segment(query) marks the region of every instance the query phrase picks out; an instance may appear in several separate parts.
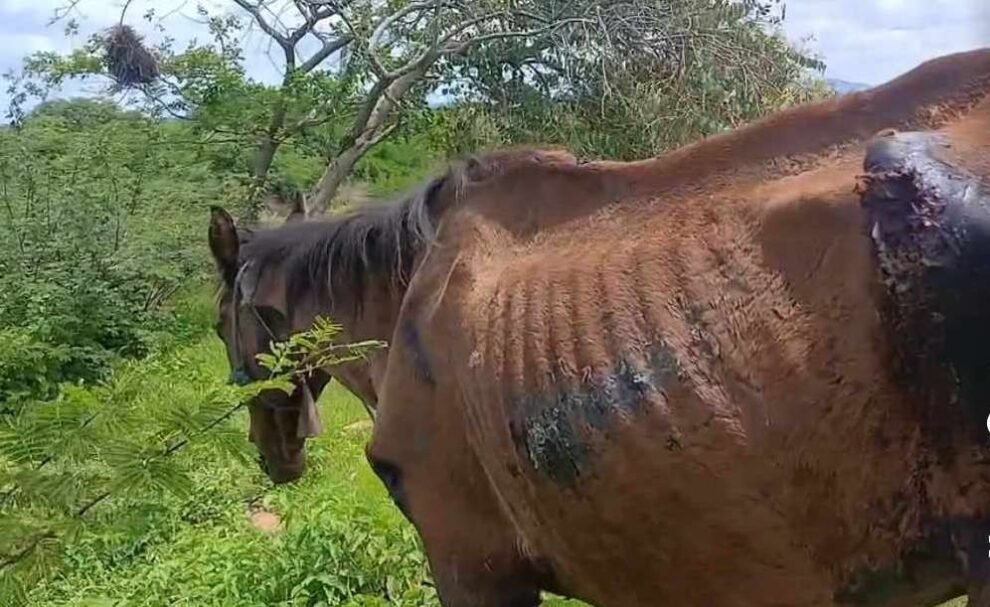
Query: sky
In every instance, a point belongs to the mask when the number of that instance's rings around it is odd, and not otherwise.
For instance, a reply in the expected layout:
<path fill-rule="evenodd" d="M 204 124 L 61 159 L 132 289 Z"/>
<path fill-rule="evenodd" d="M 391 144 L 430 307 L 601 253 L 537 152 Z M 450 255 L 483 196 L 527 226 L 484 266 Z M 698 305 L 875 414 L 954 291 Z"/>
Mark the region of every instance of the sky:
<path fill-rule="evenodd" d="M 881 84 L 929 59 L 950 53 L 990 46 L 990 0 L 789 0 L 786 6 L 785 31 L 791 40 L 799 42 L 810 36 L 814 38 L 804 46 L 821 55 L 827 65 L 826 76 L 871 85 Z"/>
<path fill-rule="evenodd" d="M 990 45 L 990 0 L 787 0 L 784 31 L 791 40 L 821 57 L 827 64 L 826 77 L 877 86 L 925 61 L 941 55 Z M 61 24 L 47 25 L 57 7 L 65 5 L 66 0 L 0 0 L 0 73 L 19 67 L 22 56 L 35 51 L 67 51 L 82 45 L 90 33 L 118 21 L 123 0 L 81 0 L 75 14 L 82 28 L 78 35 L 67 37 Z M 180 47 L 193 38 L 206 39 L 206 29 L 196 11 L 197 0 L 132 0 L 127 19 L 153 42 L 162 36 L 140 17 L 149 8 L 154 6 L 166 29 Z M 246 37 L 245 46 L 248 74 L 263 80 L 274 80 L 278 73 L 265 37 L 255 31 Z M 66 90 L 65 94 L 97 92 L 96 86 L 82 87 L 75 85 Z M 230 0 L 205 0 L 208 6 L 233 6 Z M 0 87 L 0 109 L 7 108 L 8 98 L 4 87 Z"/>

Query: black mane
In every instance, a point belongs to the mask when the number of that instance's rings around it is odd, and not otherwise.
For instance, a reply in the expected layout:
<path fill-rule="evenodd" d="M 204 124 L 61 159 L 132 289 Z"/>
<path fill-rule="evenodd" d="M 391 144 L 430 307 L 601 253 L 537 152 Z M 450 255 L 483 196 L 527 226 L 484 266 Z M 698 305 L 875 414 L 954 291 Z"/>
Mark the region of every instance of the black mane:
<path fill-rule="evenodd" d="M 429 181 L 412 194 L 390 203 L 370 203 L 341 214 L 323 219 L 290 223 L 248 234 L 241 246 L 239 267 L 252 261 L 259 272 L 275 267 L 286 274 L 286 292 L 290 301 L 310 294 L 332 301 L 350 299 L 358 311 L 369 281 L 376 278 L 400 290 L 408 285 L 416 256 L 433 239 L 438 218 L 448 206 L 456 203 L 468 183 L 482 181 L 520 164 L 573 162 L 572 156 L 547 150 L 508 149 L 468 158 L 449 167 L 445 173 Z"/>
<path fill-rule="evenodd" d="M 431 181 L 414 194 L 392 202 L 369 203 L 340 214 L 323 219 L 289 223 L 281 226 L 252 233 L 241 248 L 239 266 L 252 261 L 260 272 L 276 267 L 286 275 L 286 287 L 289 298 L 311 295 L 333 299 L 335 294 L 345 293 L 358 307 L 370 279 L 379 278 L 398 288 L 403 288 L 409 281 L 415 256 L 433 237 L 435 225 L 427 207 L 429 199 L 444 182 L 446 175 Z"/>

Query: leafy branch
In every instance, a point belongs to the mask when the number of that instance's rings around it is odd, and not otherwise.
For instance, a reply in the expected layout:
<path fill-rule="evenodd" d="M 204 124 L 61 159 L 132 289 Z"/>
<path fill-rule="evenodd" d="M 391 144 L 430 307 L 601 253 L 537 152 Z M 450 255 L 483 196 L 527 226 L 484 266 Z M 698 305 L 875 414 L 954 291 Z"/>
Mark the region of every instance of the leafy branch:
<path fill-rule="evenodd" d="M 284 376 L 304 376 L 321 369 L 366 359 L 371 352 L 387 347 L 386 341 L 370 340 L 348 343 L 338 343 L 342 330 L 341 325 L 324 317 L 317 317 L 312 327 L 308 330 L 294 334 L 287 341 L 270 344 L 271 353 L 261 353 L 257 355 L 259 362 L 272 372 L 273 377 Z"/>
<path fill-rule="evenodd" d="M 126 491 L 131 487 L 135 472 L 153 470 L 161 463 L 186 448 L 196 440 L 204 437 L 219 426 L 227 421 L 249 401 L 251 397 L 265 390 L 277 389 L 289 392 L 293 389 L 291 384 L 283 378 L 275 377 L 238 388 L 240 396 L 235 404 L 221 414 L 194 430 L 187 430 L 183 435 L 157 451 L 148 453 L 141 449 L 128 451 L 127 455 L 134 455 L 133 460 L 121 467 L 119 477 L 110 482 L 109 488 L 103 490 L 77 507 L 70 518 L 81 519 L 94 508 L 122 491 Z M 12 543 L 24 543 L 22 547 L 4 552 L 0 552 L 0 572 L 16 564 L 31 554 L 43 541 L 58 539 L 57 527 L 53 526 L 34 533 L 26 541 L 22 540 Z M 56 459 L 54 455 L 46 455 L 32 471 L 36 472 Z M 79 432 L 85 431 L 99 415 L 95 413 L 90 415 L 80 427 Z M 151 484 L 176 492 L 177 486 L 166 482 L 154 482 L 153 478 Z M 16 490 L 16 486 L 8 490 L 6 497 L 10 497 Z M 109 407 L 104 407 L 103 411 L 108 412 Z M 5 443 L 9 444 L 9 437 L 6 437 Z M 112 446 L 104 451 L 112 451 Z"/>

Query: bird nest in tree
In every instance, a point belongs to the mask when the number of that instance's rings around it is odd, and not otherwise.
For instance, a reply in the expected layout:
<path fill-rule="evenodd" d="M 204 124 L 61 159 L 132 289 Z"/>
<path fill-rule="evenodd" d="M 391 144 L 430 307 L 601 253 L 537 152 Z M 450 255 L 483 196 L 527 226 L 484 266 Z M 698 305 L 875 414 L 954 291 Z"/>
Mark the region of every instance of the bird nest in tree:
<path fill-rule="evenodd" d="M 141 37 L 129 26 L 120 24 L 110 28 L 104 40 L 105 57 L 104 61 L 110 74 L 120 86 L 126 87 L 152 83 L 160 76 L 160 72 L 157 58 L 144 45 Z"/>

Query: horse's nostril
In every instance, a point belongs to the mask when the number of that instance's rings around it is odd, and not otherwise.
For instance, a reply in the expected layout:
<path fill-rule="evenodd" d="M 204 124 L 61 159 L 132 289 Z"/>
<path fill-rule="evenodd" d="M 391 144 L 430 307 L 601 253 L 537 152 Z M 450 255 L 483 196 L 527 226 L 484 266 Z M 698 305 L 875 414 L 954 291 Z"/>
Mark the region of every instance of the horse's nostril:
<path fill-rule="evenodd" d="M 258 464 L 262 471 L 266 473 L 268 472 L 268 467 L 267 462 L 264 457 L 259 455 L 257 459 Z"/>
<path fill-rule="evenodd" d="M 251 383 L 251 379 L 246 370 L 240 367 L 232 371 L 228 379 L 228 385 L 233 385 L 244 386 Z"/>

